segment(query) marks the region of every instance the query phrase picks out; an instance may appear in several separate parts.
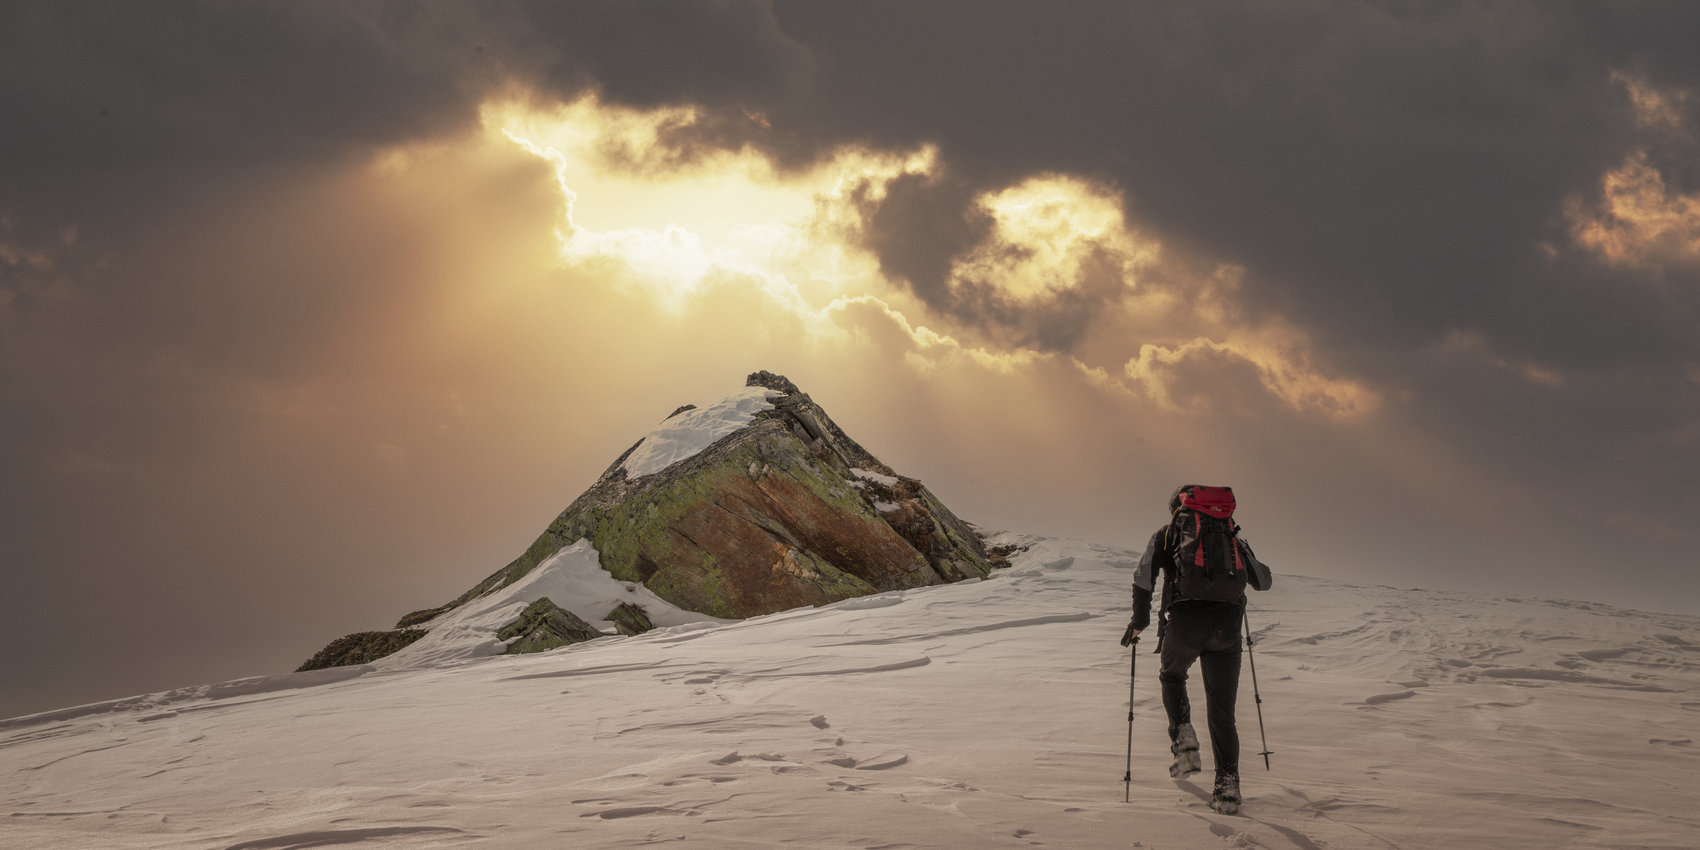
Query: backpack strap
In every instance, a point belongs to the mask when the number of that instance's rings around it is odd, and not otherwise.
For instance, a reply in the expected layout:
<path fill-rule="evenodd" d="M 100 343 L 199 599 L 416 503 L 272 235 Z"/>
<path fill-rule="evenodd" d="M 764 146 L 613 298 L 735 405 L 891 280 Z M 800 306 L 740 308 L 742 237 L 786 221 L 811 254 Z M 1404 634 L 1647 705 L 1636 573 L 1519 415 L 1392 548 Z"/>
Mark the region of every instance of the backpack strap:
<path fill-rule="evenodd" d="M 1161 570 L 1163 574 L 1163 589 L 1157 616 L 1157 639 L 1153 654 L 1160 654 L 1164 643 L 1167 623 L 1167 613 L 1171 604 L 1177 570 L 1175 560 L 1175 549 L 1172 539 L 1174 528 L 1172 523 L 1163 530 L 1164 537 L 1162 550 L 1167 560 L 1167 566 Z"/>

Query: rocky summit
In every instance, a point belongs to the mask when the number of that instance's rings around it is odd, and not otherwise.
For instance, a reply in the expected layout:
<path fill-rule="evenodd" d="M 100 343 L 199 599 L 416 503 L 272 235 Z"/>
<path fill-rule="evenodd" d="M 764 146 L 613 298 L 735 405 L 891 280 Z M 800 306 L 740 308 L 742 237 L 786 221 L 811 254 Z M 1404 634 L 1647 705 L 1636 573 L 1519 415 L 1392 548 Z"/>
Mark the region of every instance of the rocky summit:
<path fill-rule="evenodd" d="M 813 399 L 784 377 L 763 371 L 748 376 L 745 391 L 705 410 L 684 406 L 613 462 L 597 481 L 562 512 L 520 556 L 442 607 L 412 613 L 402 620 L 407 627 L 430 629 L 432 619 L 514 583 L 555 553 L 584 538 L 596 548 L 601 566 L 617 580 L 640 584 L 678 608 L 724 618 L 741 618 L 886 591 L 947 583 L 988 575 L 992 565 L 978 535 L 917 480 L 900 475 L 848 436 Z M 624 634 L 647 630 L 627 612 L 616 610 L 605 616 Z M 551 640 L 532 643 L 526 648 L 564 645 Z M 709 426 L 730 422 L 723 435 Z"/>

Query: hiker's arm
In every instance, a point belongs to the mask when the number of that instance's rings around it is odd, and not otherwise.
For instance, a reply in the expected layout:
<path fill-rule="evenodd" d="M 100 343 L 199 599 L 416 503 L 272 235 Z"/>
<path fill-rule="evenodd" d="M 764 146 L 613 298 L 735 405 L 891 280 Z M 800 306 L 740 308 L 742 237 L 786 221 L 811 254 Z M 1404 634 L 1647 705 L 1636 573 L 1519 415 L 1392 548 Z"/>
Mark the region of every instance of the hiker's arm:
<path fill-rule="evenodd" d="M 1153 592 L 1135 585 L 1133 589 L 1133 612 L 1132 627 L 1136 635 L 1149 626 L 1151 601 Z"/>
<path fill-rule="evenodd" d="M 1256 591 L 1268 591 L 1272 585 L 1272 575 L 1269 569 L 1256 557 L 1248 543 L 1242 538 L 1240 543 L 1249 563 L 1248 584 Z"/>
<path fill-rule="evenodd" d="M 1160 566 L 1159 559 L 1164 553 L 1162 549 L 1163 529 L 1152 536 L 1136 570 L 1132 593 L 1132 601 L 1133 615 L 1131 627 L 1135 635 L 1149 626 L 1151 605 L 1156 573 Z"/>

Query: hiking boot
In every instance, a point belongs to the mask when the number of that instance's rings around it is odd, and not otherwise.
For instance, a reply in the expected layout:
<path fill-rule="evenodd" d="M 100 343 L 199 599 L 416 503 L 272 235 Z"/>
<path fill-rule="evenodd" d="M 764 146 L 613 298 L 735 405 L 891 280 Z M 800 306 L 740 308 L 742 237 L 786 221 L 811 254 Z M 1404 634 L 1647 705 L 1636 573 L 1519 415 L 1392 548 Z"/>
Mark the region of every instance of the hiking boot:
<path fill-rule="evenodd" d="M 1190 723 L 1179 725 L 1171 750 L 1175 757 L 1169 771 L 1171 777 L 1177 779 L 1191 776 L 1201 771 L 1201 761 L 1198 739 Z"/>
<path fill-rule="evenodd" d="M 1238 815 L 1242 801 L 1238 776 L 1231 774 L 1217 776 L 1210 806 L 1216 812 L 1227 815 Z"/>

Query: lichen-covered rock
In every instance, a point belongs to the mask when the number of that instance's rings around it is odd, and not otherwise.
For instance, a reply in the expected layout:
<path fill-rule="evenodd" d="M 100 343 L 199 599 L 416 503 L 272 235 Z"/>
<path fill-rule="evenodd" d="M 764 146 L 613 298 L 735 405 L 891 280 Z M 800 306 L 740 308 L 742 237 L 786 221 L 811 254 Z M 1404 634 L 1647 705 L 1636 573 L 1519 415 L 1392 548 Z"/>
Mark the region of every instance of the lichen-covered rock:
<path fill-rule="evenodd" d="M 979 537 L 917 480 L 899 475 L 846 435 L 812 399 L 786 378 L 763 371 L 750 375 L 745 386 L 767 388 L 772 409 L 756 413 L 750 423 L 657 473 L 630 477 L 624 464 L 643 441 L 624 452 L 593 485 L 556 518 L 522 555 L 439 610 L 447 610 L 517 581 L 549 556 L 580 539 L 590 538 L 604 566 L 616 579 L 640 583 L 679 608 L 725 618 L 741 618 L 879 592 L 988 576 L 991 566 Z M 687 404 L 668 417 L 693 409 Z"/>
<path fill-rule="evenodd" d="M 579 617 L 557 606 L 547 597 L 541 597 L 529 605 L 518 618 L 498 631 L 497 638 L 504 641 L 519 638 L 507 646 L 506 654 L 534 653 L 595 639 L 604 635 Z"/>
<path fill-rule="evenodd" d="M 622 635 L 633 636 L 655 629 L 653 624 L 642 607 L 628 603 L 621 603 L 608 613 L 605 619 L 612 621 L 615 625 L 617 631 Z"/>
<path fill-rule="evenodd" d="M 364 664 L 372 662 L 405 648 L 426 635 L 426 630 L 408 628 L 389 631 L 378 631 L 354 633 L 333 641 L 298 668 L 295 673 L 334 667 Z"/>

